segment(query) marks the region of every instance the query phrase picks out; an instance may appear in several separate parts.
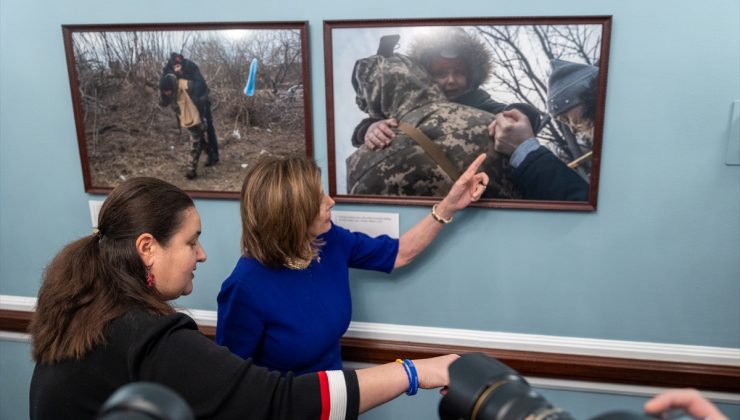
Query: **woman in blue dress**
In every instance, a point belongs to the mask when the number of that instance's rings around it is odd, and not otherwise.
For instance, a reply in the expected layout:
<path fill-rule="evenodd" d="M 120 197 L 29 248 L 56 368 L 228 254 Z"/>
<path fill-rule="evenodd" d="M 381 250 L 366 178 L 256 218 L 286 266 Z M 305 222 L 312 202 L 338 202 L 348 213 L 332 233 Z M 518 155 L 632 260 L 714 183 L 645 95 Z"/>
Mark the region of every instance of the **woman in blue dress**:
<path fill-rule="evenodd" d="M 489 182 L 487 174 L 476 171 L 485 158 L 483 153 L 463 173 L 443 199 L 432 207 L 431 212 L 397 240 L 384 235 L 374 238 L 362 233 L 350 231 L 331 222 L 331 209 L 335 202 L 323 192 L 320 170 L 314 161 L 304 158 L 268 158 L 255 164 L 244 181 L 241 194 L 242 254 L 230 276 L 223 282 L 218 298 L 218 316 L 216 341 L 243 358 L 252 358 L 256 364 L 274 370 L 299 374 L 330 369 L 342 369 L 340 339 L 347 329 L 351 318 L 351 301 L 349 283 L 349 268 L 354 268 L 390 272 L 409 263 L 429 245 L 444 225 L 452 220 L 454 213 L 480 198 Z"/>

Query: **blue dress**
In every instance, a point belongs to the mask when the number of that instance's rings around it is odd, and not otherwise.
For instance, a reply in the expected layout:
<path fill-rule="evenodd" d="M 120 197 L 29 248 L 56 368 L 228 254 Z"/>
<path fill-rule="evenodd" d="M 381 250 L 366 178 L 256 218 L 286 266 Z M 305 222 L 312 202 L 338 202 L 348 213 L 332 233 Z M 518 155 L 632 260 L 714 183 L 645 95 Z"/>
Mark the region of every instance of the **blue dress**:
<path fill-rule="evenodd" d="M 243 358 L 252 358 L 255 364 L 283 372 L 292 371 L 299 374 L 324 370 L 342 369 L 340 338 L 347 330 L 351 317 L 351 300 L 349 284 L 349 267 L 387 272 L 392 272 L 398 250 L 398 240 L 384 235 L 374 238 L 332 224 L 331 229 L 320 237 L 324 242 L 319 261 L 314 260 L 306 270 L 274 269 L 265 267 L 251 257 L 241 257 L 232 273 L 223 283 L 218 296 L 218 317 L 215 340 Z"/>

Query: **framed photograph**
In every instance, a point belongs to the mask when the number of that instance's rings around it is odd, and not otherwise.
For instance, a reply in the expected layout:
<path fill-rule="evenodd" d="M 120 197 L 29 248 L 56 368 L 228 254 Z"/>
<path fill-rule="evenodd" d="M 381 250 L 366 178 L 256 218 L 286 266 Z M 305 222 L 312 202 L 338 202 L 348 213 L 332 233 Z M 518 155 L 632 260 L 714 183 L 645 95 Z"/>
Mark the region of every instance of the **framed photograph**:
<path fill-rule="evenodd" d="M 238 198 L 245 171 L 262 155 L 312 155 L 310 92 L 308 64 L 307 22 L 253 22 L 247 23 L 118 24 L 112 25 L 62 25 L 85 192 L 107 193 L 120 182 L 134 176 L 152 176 L 171 182 L 195 197 Z"/>
<path fill-rule="evenodd" d="M 327 96 L 329 191 L 336 202 L 427 205 L 438 201 L 481 152 L 488 156 L 480 168 L 488 174 L 490 180 L 482 199 L 473 205 L 484 207 L 596 211 L 602 142 L 611 21 L 611 16 L 583 16 L 575 17 L 543 17 L 324 21 L 324 42 Z"/>

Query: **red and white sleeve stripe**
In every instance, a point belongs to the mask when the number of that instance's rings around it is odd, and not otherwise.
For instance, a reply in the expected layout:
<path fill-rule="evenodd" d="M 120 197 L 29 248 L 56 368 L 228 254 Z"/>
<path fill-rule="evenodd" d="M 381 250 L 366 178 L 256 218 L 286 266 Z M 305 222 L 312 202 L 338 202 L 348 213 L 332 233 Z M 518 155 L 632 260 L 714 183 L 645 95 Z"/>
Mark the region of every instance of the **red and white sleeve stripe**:
<path fill-rule="evenodd" d="M 321 420 L 344 420 L 347 416 L 347 385 L 345 379 L 344 372 L 340 370 L 335 371 L 324 371 L 318 372 L 321 394 L 322 405 Z"/>

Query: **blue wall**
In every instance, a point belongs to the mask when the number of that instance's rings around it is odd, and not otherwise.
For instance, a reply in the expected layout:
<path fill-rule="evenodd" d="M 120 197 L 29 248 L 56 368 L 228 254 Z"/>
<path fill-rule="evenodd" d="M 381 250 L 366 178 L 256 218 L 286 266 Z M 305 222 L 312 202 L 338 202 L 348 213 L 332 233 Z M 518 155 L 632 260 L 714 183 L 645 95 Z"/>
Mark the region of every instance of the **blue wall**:
<path fill-rule="evenodd" d="M 459 215 L 432 247 L 414 265 L 391 275 L 353 273 L 354 320 L 540 334 L 730 347 L 740 347 L 740 167 L 724 165 L 731 102 L 740 98 L 740 4 L 735 0 L 710 0 L 703 2 L 642 1 L 526 0 L 511 2 L 388 1 L 367 2 L 279 0 L 264 2 L 228 0 L 197 1 L 0 0 L 0 295 L 35 296 L 45 264 L 64 243 L 91 232 L 87 201 L 103 197 L 84 194 L 61 31 L 61 24 L 309 20 L 315 155 L 327 172 L 327 160 L 322 21 L 332 19 L 437 17 L 613 15 L 613 22 L 598 212 L 586 213 L 470 209 Z M 239 231 L 237 201 L 197 200 L 209 261 L 198 270 L 194 294 L 177 302 L 182 306 L 213 310 L 219 283 L 230 271 L 238 255 Z M 419 207 L 340 205 L 341 210 L 391 211 L 400 213 L 403 232 L 429 210 Z M 19 418 L 8 413 L 25 413 L 25 401 L 9 409 L 6 396 L 26 395 L 14 387 L 22 382 L 1 382 L 1 418 Z M 1 343 L 3 368 L 10 357 L 24 358 L 23 344 Z"/>

